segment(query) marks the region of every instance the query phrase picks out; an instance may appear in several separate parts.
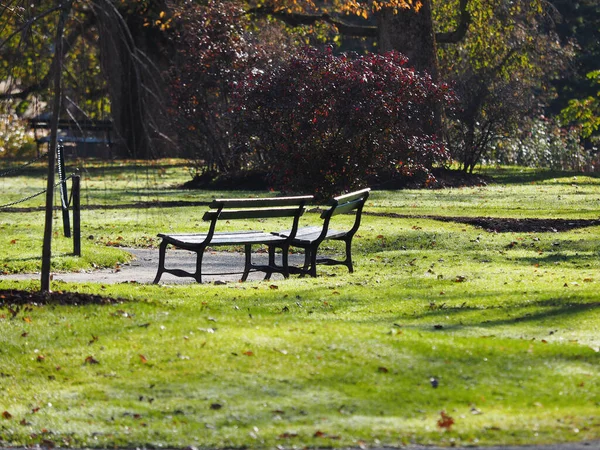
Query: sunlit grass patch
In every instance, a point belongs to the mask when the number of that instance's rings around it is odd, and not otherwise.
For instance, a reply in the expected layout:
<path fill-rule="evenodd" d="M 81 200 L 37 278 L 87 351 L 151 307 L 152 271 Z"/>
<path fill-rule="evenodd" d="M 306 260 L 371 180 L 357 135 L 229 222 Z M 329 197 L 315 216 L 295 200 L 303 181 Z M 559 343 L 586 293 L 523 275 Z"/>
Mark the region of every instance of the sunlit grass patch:
<path fill-rule="evenodd" d="M 454 220 L 463 217 L 598 219 L 600 192 L 596 178 L 512 172 L 496 185 L 440 191 L 373 191 L 353 246 L 356 272 L 350 275 L 344 267 L 318 267 L 319 277 L 213 285 L 72 284 L 53 281 L 52 290 L 104 295 L 121 301 L 103 304 L 44 302 L 23 306 L 0 298 L 0 414 L 0 444 L 5 446 L 50 445 L 78 447 L 195 447 L 233 448 L 397 446 L 413 444 L 458 445 L 532 444 L 600 439 L 600 343 L 599 339 L 600 225 L 576 226 L 563 231 L 539 230 L 496 232 Z M 187 176 L 182 165 L 141 167 L 103 163 L 87 169 L 86 206 L 82 213 L 83 241 L 82 258 L 72 256 L 72 242 L 62 236 L 60 213 L 54 218 L 53 271 L 86 270 L 125 263 L 131 256 L 120 247 L 156 247 L 156 233 L 205 230 L 200 217 L 213 197 L 258 195 L 254 193 L 190 192 L 175 189 Z M 2 272 L 38 272 L 43 212 L 34 210 L 1 212 Z M 0 289 L 37 290 L 40 282 L 0 279 Z M 18 193 L 25 179 L 4 180 L 7 192 Z M 344 249 L 328 241 L 322 251 L 339 255 Z M 319 223 L 318 211 L 304 215 L 303 223 Z M 252 227 L 252 222 L 223 225 Z"/>

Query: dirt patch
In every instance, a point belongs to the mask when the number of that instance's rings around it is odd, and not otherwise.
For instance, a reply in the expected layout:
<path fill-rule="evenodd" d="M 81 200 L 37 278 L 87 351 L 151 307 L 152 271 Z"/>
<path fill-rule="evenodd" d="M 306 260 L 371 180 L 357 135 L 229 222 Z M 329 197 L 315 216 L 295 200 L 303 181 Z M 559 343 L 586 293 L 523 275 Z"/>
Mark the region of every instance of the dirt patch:
<path fill-rule="evenodd" d="M 377 216 L 395 218 L 407 218 L 436 220 L 444 222 L 452 222 L 463 223 L 478 227 L 490 232 L 496 232 L 500 233 L 507 232 L 561 232 L 581 228 L 600 225 L 600 219 L 545 219 L 525 218 L 521 219 L 515 218 L 466 217 L 455 217 L 431 215 L 408 215 L 393 213 L 375 213 L 367 211 L 362 214 Z"/>
<path fill-rule="evenodd" d="M 535 219 L 531 218 L 519 219 L 495 218 L 471 218 L 451 217 L 437 220 L 450 220 L 456 222 L 469 224 L 478 227 L 482 228 L 490 232 L 561 232 L 581 228 L 600 225 L 600 220 L 586 219 Z"/>
<path fill-rule="evenodd" d="M 85 294 L 74 292 L 47 292 L 15 290 L 0 290 L 0 308 L 3 307 L 7 308 L 10 315 L 14 318 L 19 312 L 21 306 L 30 305 L 46 305 L 50 304 L 57 305 L 73 305 L 73 306 L 90 304 L 103 305 L 124 303 L 126 301 L 122 299 L 114 299 L 92 294 Z"/>

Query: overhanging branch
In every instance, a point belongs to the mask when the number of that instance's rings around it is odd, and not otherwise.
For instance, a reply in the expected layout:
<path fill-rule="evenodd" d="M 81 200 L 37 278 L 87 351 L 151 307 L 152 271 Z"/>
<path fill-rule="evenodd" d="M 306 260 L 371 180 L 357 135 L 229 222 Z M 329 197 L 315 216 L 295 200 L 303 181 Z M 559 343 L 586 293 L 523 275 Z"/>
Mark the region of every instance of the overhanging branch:
<path fill-rule="evenodd" d="M 335 26 L 341 35 L 360 37 L 377 37 L 377 27 L 371 26 L 352 25 L 333 18 L 328 13 L 318 14 L 308 14 L 290 13 L 280 10 L 276 10 L 272 7 L 258 7 L 247 10 L 247 14 L 252 14 L 260 16 L 272 16 L 291 26 L 306 26 L 313 25 L 319 22 L 324 22 Z"/>
<path fill-rule="evenodd" d="M 460 0 L 460 18 L 457 27 L 454 31 L 450 32 L 436 33 L 436 41 L 439 43 L 457 43 L 461 41 L 465 37 L 471 22 L 471 15 L 467 10 L 468 0 Z"/>

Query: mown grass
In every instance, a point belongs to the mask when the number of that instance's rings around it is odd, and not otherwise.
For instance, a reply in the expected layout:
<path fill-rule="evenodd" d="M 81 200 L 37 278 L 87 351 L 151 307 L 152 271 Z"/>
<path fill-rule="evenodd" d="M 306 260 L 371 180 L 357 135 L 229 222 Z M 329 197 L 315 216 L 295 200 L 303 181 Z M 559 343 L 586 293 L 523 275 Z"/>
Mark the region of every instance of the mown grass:
<path fill-rule="evenodd" d="M 120 446 L 292 448 L 425 444 L 450 445 L 543 443 L 600 439 L 600 294 L 600 226 L 580 228 L 564 232 L 493 233 L 449 219 L 453 216 L 599 218 L 600 188 L 597 177 L 579 177 L 578 189 L 572 185 L 572 173 L 523 183 L 512 181 L 486 187 L 431 191 L 375 191 L 366 212 L 394 212 L 402 217 L 365 216 L 354 246 L 357 270 L 353 275 L 341 268 L 319 268 L 319 278 L 223 285 L 54 284 L 52 289 L 93 293 L 122 299 L 121 303 L 106 305 L 33 305 L 18 309 L 5 303 L 0 308 L 0 413 L 0 445 Z M 70 255 L 70 242 L 58 235 L 55 240 L 55 270 L 76 270 L 94 265 L 110 267 L 126 257 L 116 245 L 154 246 L 157 231 L 201 229 L 202 203 L 216 196 L 259 195 L 255 193 L 185 192 L 174 187 L 188 176 L 182 167 L 174 164 L 159 176 L 147 175 L 154 185 L 130 181 L 141 170 L 111 168 L 96 180 L 99 189 L 86 191 L 88 202 L 82 218 L 85 238 L 81 260 Z M 43 212 L 36 210 L 27 212 L 1 211 L 3 270 L 9 273 L 38 270 Z M 143 201 L 154 196 L 158 204 L 151 208 L 95 209 L 91 206 Z M 0 279 L 0 289 L 38 289 L 39 281 L 19 282 Z M 34 176 L 2 181 L 12 195 L 35 180 Z M 198 205 L 170 207 L 166 201 L 196 201 Z M 453 425 L 443 424 L 441 411 L 452 418 Z M 318 221 L 317 213 L 308 213 L 305 221 Z M 449 220 L 431 220 L 426 215 L 447 216 Z M 339 248 L 329 244 L 324 251 L 337 252 Z M 60 233 L 60 214 L 54 228 Z"/>

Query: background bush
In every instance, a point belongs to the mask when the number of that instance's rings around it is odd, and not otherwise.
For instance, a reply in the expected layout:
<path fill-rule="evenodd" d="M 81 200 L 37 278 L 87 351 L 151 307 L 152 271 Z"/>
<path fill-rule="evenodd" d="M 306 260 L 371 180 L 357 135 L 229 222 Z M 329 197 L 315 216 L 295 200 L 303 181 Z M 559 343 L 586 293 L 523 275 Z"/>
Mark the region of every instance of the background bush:
<path fill-rule="evenodd" d="M 407 66 L 407 59 L 399 53 L 358 55 L 352 54 L 334 55 L 330 48 L 320 51 L 313 48 L 305 48 L 284 61 L 265 70 L 252 70 L 237 84 L 232 111 L 237 120 L 236 137 L 240 146 L 247 146 L 247 152 L 253 154 L 257 163 L 268 168 L 273 187 L 288 192 L 311 192 L 323 197 L 397 176 L 411 176 L 418 172 L 428 174 L 434 164 L 445 160 L 447 156 L 444 146 L 431 131 L 434 127 L 436 109 L 453 97 L 447 86 L 434 84 L 428 75 L 419 73 Z"/>

